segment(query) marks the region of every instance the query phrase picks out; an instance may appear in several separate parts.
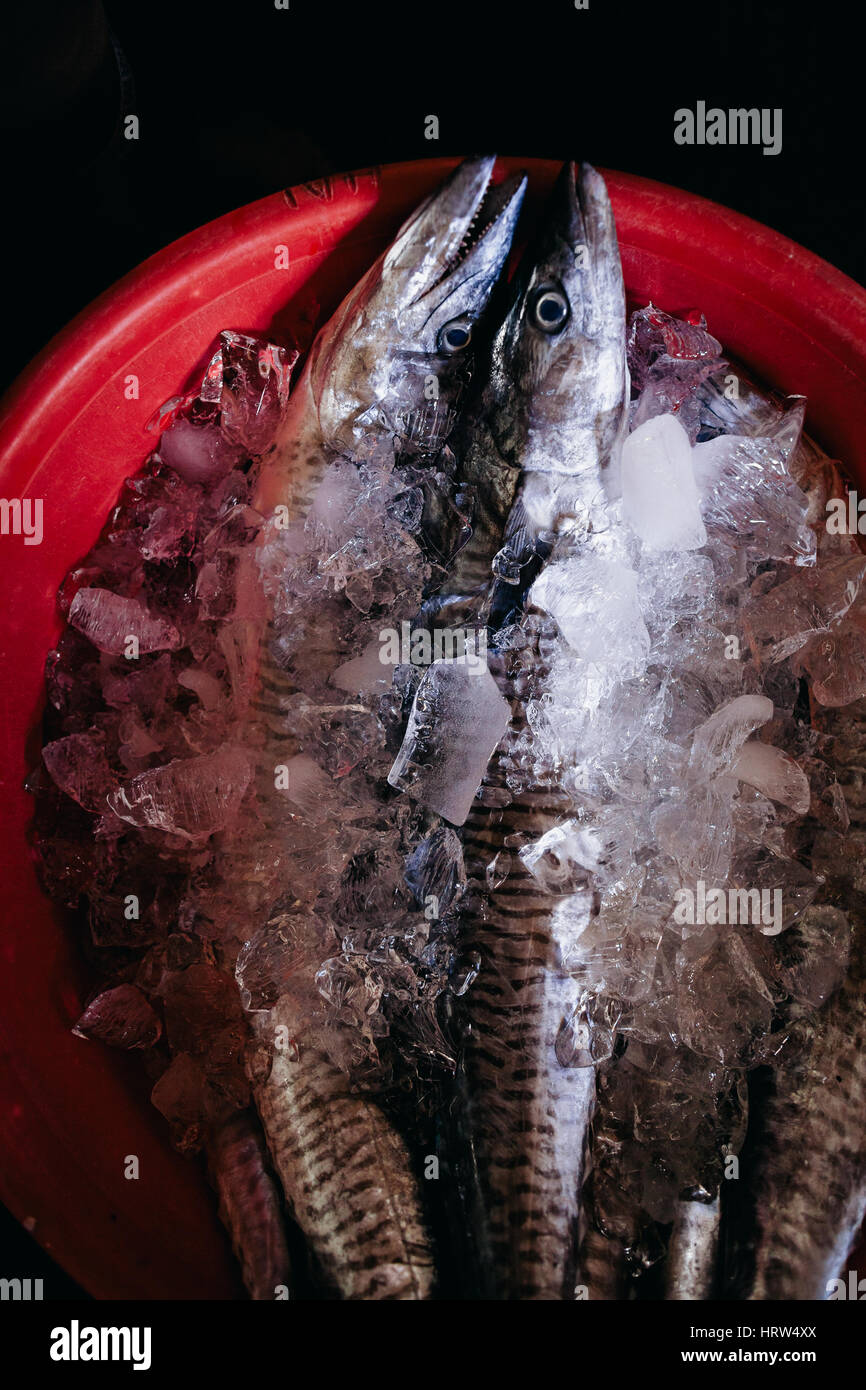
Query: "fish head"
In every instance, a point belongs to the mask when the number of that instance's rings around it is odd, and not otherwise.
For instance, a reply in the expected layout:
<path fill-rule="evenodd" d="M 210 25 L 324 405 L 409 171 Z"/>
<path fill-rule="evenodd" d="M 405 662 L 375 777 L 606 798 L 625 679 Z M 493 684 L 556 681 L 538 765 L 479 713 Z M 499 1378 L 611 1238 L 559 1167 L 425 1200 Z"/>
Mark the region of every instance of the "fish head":
<path fill-rule="evenodd" d="M 507 258 L 527 181 L 519 176 L 490 188 L 495 156 L 466 160 L 455 169 L 441 188 L 429 196 L 403 225 L 393 242 L 351 293 L 320 336 L 311 354 L 310 385 L 322 439 L 328 447 L 350 451 L 361 435 L 372 430 L 393 434 L 398 452 L 424 455 L 438 452 L 454 425 L 457 405 L 469 379 L 479 327 Z"/>
<path fill-rule="evenodd" d="M 624 430 L 629 392 L 625 330 L 625 295 L 614 219 L 604 180 L 592 167 L 567 162 L 558 177 L 546 214 L 514 277 L 509 309 L 493 342 L 486 412 L 502 458 L 523 470 L 578 475 L 607 468 Z"/>

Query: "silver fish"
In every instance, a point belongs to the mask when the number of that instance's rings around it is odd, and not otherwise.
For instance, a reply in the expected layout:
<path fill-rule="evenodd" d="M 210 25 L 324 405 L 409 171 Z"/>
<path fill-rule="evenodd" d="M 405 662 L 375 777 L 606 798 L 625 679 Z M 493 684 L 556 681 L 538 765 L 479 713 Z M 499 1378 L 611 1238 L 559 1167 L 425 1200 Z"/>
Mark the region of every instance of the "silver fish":
<path fill-rule="evenodd" d="M 665 1264 L 665 1298 L 676 1301 L 703 1301 L 712 1297 L 716 1283 L 721 1214 L 721 1203 L 718 1195 L 711 1199 L 707 1193 L 707 1200 L 683 1199 L 679 1202 L 669 1242 Z"/>
<path fill-rule="evenodd" d="M 498 749 L 462 834 L 470 886 L 461 925 L 463 947 L 481 957 L 480 975 L 465 996 L 462 1124 L 477 1174 L 480 1276 L 491 1296 L 509 1299 L 573 1298 L 578 1215 L 587 1128 L 596 1086 L 593 1067 L 563 1064 L 560 1033 L 578 1004 L 579 986 L 559 965 L 557 910 L 521 863 L 490 891 L 484 871 L 514 831 L 540 835 L 560 818 L 570 798 L 542 784 L 506 804 L 506 764 L 515 725 Z M 624 423 L 627 392 L 624 327 L 624 295 L 614 222 L 603 181 L 592 168 L 568 164 L 558 181 L 542 234 L 518 280 L 515 298 L 500 335 L 488 398 L 489 443 L 504 470 L 518 471 L 517 496 L 504 534 L 518 573 L 527 565 L 542 534 L 577 507 L 597 508 Z"/>
<path fill-rule="evenodd" d="M 352 453 L 363 436 L 378 432 L 395 438 L 399 451 L 432 456 L 443 446 L 455 425 L 478 330 L 509 251 L 526 185 L 526 178 L 516 177 L 490 188 L 495 155 L 465 160 L 405 222 L 388 248 L 352 290 L 316 338 L 291 397 L 274 453 L 260 479 L 256 506 L 266 515 L 277 505 L 287 505 L 292 516 L 303 515 L 322 472 L 324 451 Z"/>
<path fill-rule="evenodd" d="M 392 439 L 399 456 L 414 459 L 435 456 L 451 433 L 465 386 L 474 338 L 508 254 L 526 180 L 512 179 L 485 198 L 494 160 L 467 160 L 405 224 L 390 247 L 347 298 L 317 339 L 290 406 L 281 444 L 267 463 L 260 481 L 258 504 L 264 511 L 283 504 L 294 519 L 303 515 L 330 456 L 357 448 L 369 436 Z M 287 1199 L 326 1281 L 345 1299 L 421 1299 L 431 1296 L 434 1263 L 407 1147 L 374 1101 L 351 1092 L 347 1076 L 317 1049 L 301 1047 L 296 1057 L 275 1049 L 270 1070 L 254 1089 L 270 1150 Z M 262 763 L 278 762 L 292 730 L 281 711 L 292 688 L 268 656 L 269 632 L 264 631 L 260 689 L 252 708 L 269 730 Z M 266 812 L 267 836 L 291 851 L 291 829 Z M 257 1014 L 256 1033 L 271 1049 L 277 1015 Z M 432 401 L 428 398 L 431 379 L 437 383 Z"/>

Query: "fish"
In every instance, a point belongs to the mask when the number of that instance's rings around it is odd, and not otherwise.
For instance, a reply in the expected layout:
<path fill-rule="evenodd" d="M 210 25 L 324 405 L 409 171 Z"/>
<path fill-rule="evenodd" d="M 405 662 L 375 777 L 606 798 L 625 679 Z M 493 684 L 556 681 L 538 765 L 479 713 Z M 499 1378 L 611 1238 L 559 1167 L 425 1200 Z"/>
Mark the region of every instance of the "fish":
<path fill-rule="evenodd" d="M 829 921 L 851 941 L 847 969 L 824 1001 L 821 972 L 813 972 L 814 1010 L 794 1025 L 775 1062 L 750 1078 L 750 1122 L 738 1182 L 722 1185 L 722 1238 L 718 1275 L 727 1296 L 754 1301 L 823 1300 L 831 1296 L 866 1215 L 866 960 L 866 885 L 856 867 L 866 821 L 863 771 L 866 754 L 866 707 L 862 698 L 844 707 L 827 709 L 811 698 L 811 722 L 821 739 L 819 756 L 845 798 L 835 826 L 818 826 L 809 852 L 813 870 L 825 879 L 814 907 L 780 939 L 783 960 L 812 957 Z M 721 382 L 711 377 L 697 389 L 705 438 L 720 429 L 733 434 L 777 434 L 785 428 L 782 406 L 738 369 L 739 393 L 724 393 Z M 790 472 L 809 500 L 808 522 L 817 533 L 819 558 L 846 555 L 858 550 L 857 538 L 829 535 L 826 529 L 826 497 L 845 495 L 840 469 L 806 433 L 793 428 Z M 788 419 L 796 423 L 802 424 L 803 398 L 788 397 Z"/>
<path fill-rule="evenodd" d="M 721 1201 L 719 1195 L 706 1194 L 701 1198 L 682 1198 L 678 1203 L 674 1222 L 668 1243 L 664 1268 L 665 1282 L 665 1298 L 674 1301 L 703 1301 L 712 1298 L 716 1286 L 721 1217 Z"/>
<path fill-rule="evenodd" d="M 866 801 L 863 772 L 866 767 L 866 703 L 862 699 L 845 708 L 821 711 L 819 724 L 831 745 L 820 754 L 839 780 L 851 820 L 844 842 L 838 833 L 820 832 L 813 853 L 813 867 L 827 878 L 816 908 L 840 913 L 850 932 L 849 966 L 841 985 L 820 1008 L 793 1028 L 789 1047 L 760 1082 L 759 1120 L 741 1171 L 742 1194 L 732 1210 L 725 1278 L 731 1295 L 750 1301 L 825 1300 L 833 1296 L 866 1215 L 866 895 L 857 855 L 850 852 L 866 831 Z"/>
<path fill-rule="evenodd" d="M 251 1110 L 238 1110 L 216 1129 L 206 1146 L 209 1174 L 219 1196 L 219 1215 L 230 1236 L 233 1249 L 241 1267 L 244 1283 L 251 1300 L 271 1300 L 280 1296 L 288 1298 L 295 1285 L 284 1225 L 282 1199 L 269 1171 L 261 1128 Z"/>
<path fill-rule="evenodd" d="M 571 800 L 554 786 L 540 785 L 511 799 L 505 786 L 508 749 L 517 727 L 514 723 L 497 751 L 461 833 L 469 885 L 459 924 L 462 948 L 480 958 L 478 977 L 459 1002 L 462 1051 L 457 1117 L 458 1141 L 470 1154 L 469 1218 L 477 1229 L 477 1279 L 482 1296 L 500 1299 L 566 1299 L 574 1297 L 577 1228 L 587 1129 L 595 1094 L 594 1067 L 563 1065 L 557 1054 L 558 1035 L 578 1004 L 579 986 L 558 964 L 557 909 L 521 863 L 497 886 L 489 888 L 485 873 L 514 831 L 538 836 L 558 821 Z M 628 392 L 624 329 L 625 301 L 614 221 L 603 180 L 590 166 L 567 163 L 559 177 L 540 237 L 518 274 L 511 306 L 496 342 L 496 358 L 488 394 L 487 457 L 496 459 L 512 490 L 512 508 L 502 533 L 520 571 L 530 563 L 543 534 L 579 505 L 596 511 L 624 424 Z M 500 518 L 493 514 L 485 527 L 488 552 Z M 500 676 L 500 684 L 519 711 L 520 697 Z M 497 624 L 495 584 L 490 627 Z M 520 607 L 520 597 L 509 598 L 510 612 Z M 484 565 L 465 568 L 480 579 Z"/>
<path fill-rule="evenodd" d="M 526 186 L 526 177 L 517 175 L 491 187 L 495 155 L 466 159 L 406 220 L 391 243 L 343 301 L 315 339 L 298 382 L 294 386 L 273 451 L 259 479 L 256 506 L 266 517 L 278 506 L 286 506 L 292 517 L 305 515 L 320 479 L 326 453 L 351 453 L 366 434 L 392 436 L 401 455 L 432 457 L 443 447 L 454 428 L 471 371 L 476 339 L 511 246 Z"/>
<path fill-rule="evenodd" d="M 119 605 L 127 621 L 146 622 L 156 645 L 184 651 L 175 670 L 164 651 L 130 675 L 117 661 L 99 663 L 98 632 L 68 632 L 52 693 L 62 734 L 52 779 L 73 798 L 60 803 L 59 825 L 72 821 L 81 882 L 94 890 L 91 913 L 107 916 L 132 1016 L 119 1019 L 115 990 L 101 996 L 97 1036 L 119 1037 L 121 1046 L 151 1046 L 161 1030 L 149 1000 L 171 991 L 170 1054 L 153 1094 L 184 1148 L 206 1147 L 209 1171 L 249 1292 L 255 1298 L 292 1296 L 293 1276 L 282 1226 L 284 1198 L 307 1242 L 314 1270 L 331 1295 L 349 1298 L 427 1298 L 433 1287 L 433 1257 L 407 1147 L 374 1098 L 353 1091 L 346 1068 L 293 1034 L 282 1050 L 273 999 L 245 994 L 244 951 L 256 935 L 277 950 L 282 922 L 298 923 L 285 881 L 306 853 L 341 855 L 307 814 L 275 795 L 274 768 L 302 742 L 296 697 L 306 700 L 281 658 L 287 623 L 273 603 L 282 568 L 292 560 L 279 538 L 304 536 L 305 518 L 329 468 L 350 491 L 363 459 L 378 450 L 423 478 L 443 454 L 471 380 L 475 343 L 507 258 L 527 180 L 518 176 L 492 187 L 493 155 L 465 160 L 410 218 L 318 335 L 298 385 L 285 400 L 294 353 L 229 332 L 209 368 L 207 400 L 171 403 L 157 452 L 110 521 L 112 547 L 97 543 L 89 571 L 111 588 L 86 594 L 99 623 Z M 123 734 L 105 713 L 103 681 L 123 700 L 162 731 L 122 753 Z M 306 953 L 278 952 L 281 978 L 300 976 L 310 995 L 330 927 L 319 932 L 312 912 Z M 118 927 L 112 895 L 117 879 L 148 887 L 140 927 Z M 323 713 L 371 722 L 374 710 L 335 691 Z M 90 816 L 106 816 L 114 838 L 94 842 Z M 327 631 L 330 609 L 313 604 L 307 626 Z M 144 799 L 119 767 L 146 768 Z M 183 633 L 138 601 L 145 593 L 151 606 L 174 610 Z M 347 843 L 369 837 L 346 808 Z M 370 520 L 380 518 L 398 482 L 371 503 Z M 207 930 L 177 931 L 178 913 Z M 141 536 L 158 534 L 159 565 Z M 192 631 L 199 603 L 209 622 Z M 162 896 L 150 903 L 155 866 Z M 75 666 L 87 672 L 73 698 Z M 106 803 L 116 792 L 122 821 Z M 164 746 L 171 761 L 152 765 Z M 240 1008 L 247 999 L 249 1040 Z M 250 1090 L 264 1133 L 248 1105 Z"/>
<path fill-rule="evenodd" d="M 487 192 L 494 158 L 466 160 L 402 227 L 392 244 L 353 290 L 317 338 L 289 405 L 281 437 L 261 473 L 255 506 L 268 517 L 280 505 L 294 521 L 308 513 L 328 459 L 351 456 L 376 437 L 392 441 L 397 458 L 418 467 L 439 454 L 453 430 L 468 377 L 473 343 L 507 258 L 526 182 L 518 176 Z M 293 1053 L 273 1048 L 274 1022 L 266 1011 L 254 1016 L 256 1036 L 272 1050 L 272 1065 L 253 1090 L 272 1160 L 290 1207 L 327 1285 L 345 1299 L 427 1299 L 434 1286 L 433 1256 L 406 1144 L 372 1098 L 352 1092 L 347 1075 L 318 1049 L 302 1045 Z M 270 619 L 261 635 L 260 687 L 250 711 L 267 726 L 262 765 L 278 763 L 293 729 L 284 711 L 293 686 L 272 659 L 273 629 Z M 265 815 L 268 836 L 291 850 L 291 829 L 273 806 Z M 262 542 L 266 547 L 273 534 L 266 521 Z"/>

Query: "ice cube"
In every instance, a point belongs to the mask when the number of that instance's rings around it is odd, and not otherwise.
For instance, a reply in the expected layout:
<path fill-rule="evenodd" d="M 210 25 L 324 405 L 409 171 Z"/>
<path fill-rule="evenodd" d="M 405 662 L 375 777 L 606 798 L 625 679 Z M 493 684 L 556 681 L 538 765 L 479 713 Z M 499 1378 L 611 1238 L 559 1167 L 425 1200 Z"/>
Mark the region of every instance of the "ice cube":
<path fill-rule="evenodd" d="M 211 487 L 228 473 L 243 457 L 242 449 L 228 442 L 214 422 L 198 424 L 187 418 L 181 417 L 160 438 L 159 456 L 162 461 L 180 475 L 185 481 Z"/>
<path fill-rule="evenodd" d="M 826 632 L 844 617 L 859 598 L 866 570 L 866 559 L 859 555 L 845 557 L 807 569 L 801 569 L 790 579 L 762 593 L 758 584 L 752 587 L 754 595 L 743 609 L 743 626 L 755 658 L 762 663 L 778 663 L 801 649 L 811 639 Z"/>
<path fill-rule="evenodd" d="M 842 911 L 828 904 L 811 905 L 782 938 L 782 963 L 781 978 L 794 999 L 810 1008 L 818 1008 L 842 985 L 847 972 L 850 950 L 851 928 L 848 919 Z"/>
<path fill-rule="evenodd" d="M 637 390 L 642 391 L 652 366 L 665 367 L 667 371 L 673 371 L 680 365 L 699 362 L 710 364 L 714 370 L 718 367 L 717 359 L 721 356 L 721 344 L 708 332 L 705 316 L 696 313 L 693 319 L 675 318 L 651 304 L 633 313 L 629 321 L 627 336 L 627 355 L 632 384 Z"/>
<path fill-rule="evenodd" d="M 386 649 L 381 639 L 376 638 L 366 646 L 362 653 L 339 666 L 330 677 L 330 682 L 339 689 L 349 692 L 361 694 L 372 693 L 384 693 L 391 685 L 395 663 L 389 660 L 383 660 L 383 653 Z"/>
<path fill-rule="evenodd" d="M 692 453 L 694 476 L 701 499 L 701 512 L 708 531 L 729 539 L 730 543 L 757 560 L 793 558 L 797 563 L 811 563 L 815 553 L 815 535 L 807 523 L 808 500 L 789 473 L 787 463 L 790 442 L 784 430 L 778 436 L 759 438 L 723 435 L 696 445 Z"/>
<path fill-rule="evenodd" d="M 455 899 L 464 891 L 466 879 L 461 842 L 450 827 L 440 827 L 422 841 L 408 857 L 405 867 L 405 880 L 412 893 L 419 908 L 429 907 L 431 898 L 435 900 L 436 916 L 444 916 Z"/>
<path fill-rule="evenodd" d="M 592 830 L 572 818 L 545 832 L 539 839 L 522 848 L 519 852 L 520 859 L 545 891 L 558 895 L 572 894 L 587 884 L 589 876 L 598 865 L 601 843 Z"/>
<path fill-rule="evenodd" d="M 810 643 L 800 659 L 810 678 L 810 689 L 814 698 L 825 707 L 843 707 L 866 695 L 866 630 L 857 622 L 845 619 Z"/>
<path fill-rule="evenodd" d="M 690 551 L 706 545 L 706 533 L 701 515 L 697 488 L 695 484 L 689 438 L 679 421 L 672 415 L 664 414 L 648 420 L 627 437 L 622 450 L 623 516 L 648 550 Z"/>
<path fill-rule="evenodd" d="M 57 786 L 86 810 L 94 812 L 106 809 L 108 794 L 114 789 L 117 780 L 110 770 L 103 743 L 92 734 L 72 734 L 45 745 L 41 756 L 52 779 Z"/>
<path fill-rule="evenodd" d="M 793 758 L 781 749 L 751 738 L 743 744 L 731 767 L 731 774 L 758 790 L 771 800 L 789 807 L 800 815 L 805 815 L 809 810 L 811 794 L 808 778 Z"/>
<path fill-rule="evenodd" d="M 333 952 L 338 943 L 332 924 L 326 920 L 294 911 L 276 913 L 245 942 L 238 955 L 235 972 L 243 1006 L 247 1011 L 256 1012 L 270 1009 L 288 988 L 293 988 L 303 979 L 310 989 L 316 971 L 323 960 Z"/>
<path fill-rule="evenodd" d="M 387 777 L 390 784 L 408 793 L 455 826 L 464 824 L 490 759 L 510 721 L 510 707 L 501 694 L 488 668 L 476 656 L 433 662 L 417 689 L 402 746 Z"/>
<path fill-rule="evenodd" d="M 308 754 L 301 753 L 294 756 L 278 768 L 276 785 L 289 802 L 294 812 L 311 824 L 321 823 L 334 810 L 334 785 L 332 779 Z"/>
<path fill-rule="evenodd" d="M 530 589 L 529 603 L 551 614 L 569 646 L 585 661 L 635 675 L 643 670 L 650 647 L 650 641 L 638 600 L 638 582 L 634 571 L 625 565 L 591 554 L 579 553 L 546 566 Z"/>
<path fill-rule="evenodd" d="M 227 440 L 254 456 L 260 455 L 274 439 L 288 400 L 291 375 L 299 354 L 269 342 L 229 331 L 220 334 L 222 363 L 222 387 L 220 396 L 221 428 Z"/>
<path fill-rule="evenodd" d="M 143 604 L 134 599 L 116 594 L 106 589 L 93 587 L 78 590 L 69 609 L 69 622 L 103 652 L 114 655 L 127 655 L 131 657 L 160 650 L 174 650 L 182 646 L 182 638 L 172 623 L 151 614 Z"/>
<path fill-rule="evenodd" d="M 171 763 L 145 771 L 118 788 L 108 799 L 110 808 L 124 821 L 140 827 L 150 827 L 188 838 L 205 837 L 225 828 L 233 821 L 251 779 L 252 769 L 246 753 L 240 748 L 226 746 L 213 753 Z"/>
<path fill-rule="evenodd" d="M 72 1031 L 78 1036 L 97 1040 L 118 1048 L 129 1049 L 150 1047 L 158 1041 L 162 1031 L 160 1019 L 143 993 L 132 984 L 124 983 L 102 992 L 88 1004 Z"/>
<path fill-rule="evenodd" d="M 749 694 L 736 697 L 721 707 L 695 731 L 690 754 L 690 768 L 702 778 L 710 778 L 729 768 L 742 745 L 755 730 L 773 717 L 773 703 L 764 695 Z"/>

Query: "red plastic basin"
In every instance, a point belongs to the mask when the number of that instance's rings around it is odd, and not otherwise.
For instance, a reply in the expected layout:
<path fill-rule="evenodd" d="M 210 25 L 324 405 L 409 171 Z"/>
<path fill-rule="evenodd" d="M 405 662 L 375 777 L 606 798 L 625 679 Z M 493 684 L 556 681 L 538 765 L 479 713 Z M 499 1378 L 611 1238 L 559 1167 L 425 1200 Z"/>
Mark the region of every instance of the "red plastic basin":
<path fill-rule="evenodd" d="M 2 925 L 0 936 L 0 1197 L 69 1273 L 97 1297 L 218 1298 L 238 1295 L 238 1281 L 200 1168 L 172 1152 L 134 1061 L 70 1035 L 88 983 L 63 919 L 37 888 L 27 830 L 33 808 L 21 784 L 38 757 L 43 660 L 59 632 L 54 593 L 67 570 L 92 544 L 124 478 L 143 461 L 154 443 L 143 427 L 157 406 L 182 389 L 222 328 L 283 333 L 312 301 L 330 311 L 376 255 L 404 216 L 455 162 L 440 158 L 323 180 L 268 197 L 197 230 L 149 260 L 104 294 L 59 335 L 7 395 L 0 429 L 0 497 L 44 499 L 44 541 L 27 547 L 20 536 L 0 536 L 0 654 L 4 715 L 0 729 Z M 671 310 L 699 306 L 726 348 L 767 383 L 809 397 L 808 428 L 866 486 L 866 291 L 807 251 L 748 219 L 692 195 L 633 176 L 608 171 L 629 295 Z M 529 168 L 531 208 L 545 196 L 558 167 L 549 161 L 503 160 L 503 169 Z M 140 1159 L 139 1181 L 123 1178 L 125 1155 Z M 289 269 L 275 270 L 275 247 L 289 247 Z M 138 399 L 127 399 L 128 377 L 138 378 Z"/>

